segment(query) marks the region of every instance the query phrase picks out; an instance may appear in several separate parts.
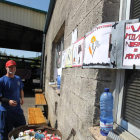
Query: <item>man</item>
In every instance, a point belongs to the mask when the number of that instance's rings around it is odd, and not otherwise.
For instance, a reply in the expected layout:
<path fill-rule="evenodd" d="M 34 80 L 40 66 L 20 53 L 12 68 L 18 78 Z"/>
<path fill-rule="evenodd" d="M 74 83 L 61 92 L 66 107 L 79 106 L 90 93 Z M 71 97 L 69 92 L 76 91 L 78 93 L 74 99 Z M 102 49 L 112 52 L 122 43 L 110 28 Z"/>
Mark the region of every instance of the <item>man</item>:
<path fill-rule="evenodd" d="M 20 77 L 15 75 L 16 69 L 16 62 L 12 60 L 8 60 L 10 61 L 7 61 L 5 66 L 7 73 L 6 75 L 0 78 L 0 103 L 1 101 L 0 110 L 0 126 L 1 140 L 8 140 L 8 136 L 9 132 L 13 130 L 13 128 L 14 128 L 18 127 L 22 125 L 26 125 L 26 121 L 24 116 L 23 111 L 21 108 L 20 104 L 24 104 L 24 99 L 23 84 L 20 78 Z"/>

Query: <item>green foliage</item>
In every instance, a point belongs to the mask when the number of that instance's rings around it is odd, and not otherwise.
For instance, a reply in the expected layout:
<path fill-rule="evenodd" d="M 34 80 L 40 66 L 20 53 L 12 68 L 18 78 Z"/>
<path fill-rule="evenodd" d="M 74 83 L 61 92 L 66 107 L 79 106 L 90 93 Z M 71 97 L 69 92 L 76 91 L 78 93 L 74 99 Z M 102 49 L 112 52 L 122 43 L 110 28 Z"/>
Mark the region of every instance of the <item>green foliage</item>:
<path fill-rule="evenodd" d="M 11 59 L 17 62 L 17 61 L 21 61 L 21 58 L 24 58 L 24 54 L 23 56 L 19 58 L 19 57 L 11 54 L 8 56 L 5 50 L 4 52 L 0 51 L 0 52 L 0 59 Z M 25 62 L 31 63 L 31 67 L 35 67 L 40 68 L 41 65 L 41 55 L 39 56 L 32 59 L 34 60 L 29 60 Z M 35 60 L 40 60 L 40 61 L 33 61 Z M 2 57 L 2 56 L 6 56 L 7 57 Z M 11 57 L 13 58 L 10 58 Z M 26 61 L 26 58 L 25 59 Z"/>
<path fill-rule="evenodd" d="M 7 55 L 6 51 L 2 52 L 3 51 L 0 51 L 0 55 L 7 56 Z M 0 57 L 0 59 L 8 59 L 5 57 Z"/>
<path fill-rule="evenodd" d="M 34 61 L 30 61 L 34 64 L 31 65 L 31 67 L 36 67 L 40 68 L 41 63 L 39 62 L 38 64 L 37 61 L 36 62 Z M 42 60 L 41 59 L 41 55 L 39 56 L 34 58 L 34 60 Z"/>

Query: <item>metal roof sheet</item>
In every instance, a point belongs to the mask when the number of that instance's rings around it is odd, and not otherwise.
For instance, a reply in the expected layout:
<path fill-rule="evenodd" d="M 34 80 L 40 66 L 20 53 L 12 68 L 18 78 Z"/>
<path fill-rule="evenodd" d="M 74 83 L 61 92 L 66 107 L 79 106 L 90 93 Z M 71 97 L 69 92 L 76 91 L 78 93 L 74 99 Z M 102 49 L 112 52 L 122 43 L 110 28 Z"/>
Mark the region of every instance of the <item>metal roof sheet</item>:
<path fill-rule="evenodd" d="M 45 25 L 46 15 L 46 14 L 28 9 L 14 5 L 11 5 L 6 3 L 0 2 L 0 20 L 1 20 L 13 23 L 27 27 L 32 28 L 34 29 L 43 31 Z"/>
<path fill-rule="evenodd" d="M 21 7 L 27 9 L 34 10 L 32 11 L 40 12 L 46 14 L 47 14 L 47 12 L 39 9 L 34 8 L 27 6 L 15 3 L 10 1 L 0 0 L 0 2 L 9 4 L 15 6 Z"/>

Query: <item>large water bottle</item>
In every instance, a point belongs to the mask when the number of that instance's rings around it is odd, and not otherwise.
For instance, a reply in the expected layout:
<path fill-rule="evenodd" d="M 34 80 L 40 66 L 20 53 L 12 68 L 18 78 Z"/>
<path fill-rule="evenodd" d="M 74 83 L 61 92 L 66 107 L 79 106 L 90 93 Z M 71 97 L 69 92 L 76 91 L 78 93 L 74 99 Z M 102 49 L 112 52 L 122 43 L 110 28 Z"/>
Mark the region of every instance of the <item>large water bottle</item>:
<path fill-rule="evenodd" d="M 61 81 L 61 76 L 59 74 L 57 77 L 57 89 L 60 89 Z"/>
<path fill-rule="evenodd" d="M 109 92 L 109 88 L 105 88 L 103 93 L 101 94 L 100 99 L 100 132 L 103 136 L 107 136 L 110 130 L 111 132 L 113 129 L 113 95 Z"/>

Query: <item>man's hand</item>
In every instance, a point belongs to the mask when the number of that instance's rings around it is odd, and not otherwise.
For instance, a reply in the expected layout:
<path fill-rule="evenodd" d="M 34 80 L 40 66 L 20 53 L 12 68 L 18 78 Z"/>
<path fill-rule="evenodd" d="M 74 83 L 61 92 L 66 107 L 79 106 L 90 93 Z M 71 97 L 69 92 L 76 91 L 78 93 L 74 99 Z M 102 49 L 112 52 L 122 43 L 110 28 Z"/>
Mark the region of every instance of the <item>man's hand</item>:
<path fill-rule="evenodd" d="M 24 99 L 22 99 L 24 98 L 20 99 L 20 104 L 23 105 L 24 103 Z"/>
<path fill-rule="evenodd" d="M 13 107 L 17 105 L 17 102 L 13 100 L 9 100 L 9 105 Z"/>

